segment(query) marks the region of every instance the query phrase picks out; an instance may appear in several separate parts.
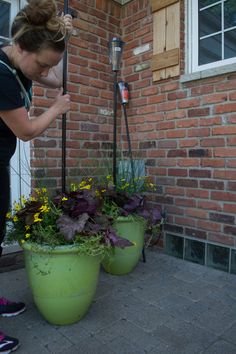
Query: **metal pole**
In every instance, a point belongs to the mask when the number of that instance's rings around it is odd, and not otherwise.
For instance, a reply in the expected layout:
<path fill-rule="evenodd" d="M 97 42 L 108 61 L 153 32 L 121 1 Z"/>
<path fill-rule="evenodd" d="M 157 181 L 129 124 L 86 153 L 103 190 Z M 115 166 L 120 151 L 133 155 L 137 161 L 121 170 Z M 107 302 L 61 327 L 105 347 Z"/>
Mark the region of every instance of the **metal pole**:
<path fill-rule="evenodd" d="M 130 159 L 131 166 L 131 170 L 133 181 L 135 178 L 134 163 L 132 155 L 131 141 L 130 139 L 129 130 L 127 114 L 126 108 L 126 104 L 124 103 L 123 105 L 122 103 L 124 115 L 125 119 L 126 131 L 128 146 L 129 155 Z"/>
<path fill-rule="evenodd" d="M 113 119 L 113 182 L 116 189 L 116 164 L 117 146 L 117 91 L 118 93 L 117 86 L 118 86 L 117 81 L 117 71 L 114 71 L 114 96 Z"/>
<path fill-rule="evenodd" d="M 66 190 L 66 114 L 65 112 L 62 116 L 62 192 L 63 194 Z M 68 59 L 67 54 L 67 48 L 64 53 L 63 62 L 63 94 L 67 94 L 67 63 Z M 64 0 L 64 14 L 68 14 L 68 0 Z"/>

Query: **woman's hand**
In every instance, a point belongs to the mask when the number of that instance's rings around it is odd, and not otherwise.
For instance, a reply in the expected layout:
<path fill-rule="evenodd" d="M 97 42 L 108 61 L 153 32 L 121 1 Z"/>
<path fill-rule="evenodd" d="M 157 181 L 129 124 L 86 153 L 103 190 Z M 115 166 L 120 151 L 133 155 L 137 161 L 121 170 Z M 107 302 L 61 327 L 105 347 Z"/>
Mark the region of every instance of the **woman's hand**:
<path fill-rule="evenodd" d="M 69 14 L 64 15 L 62 14 L 63 21 L 64 21 L 67 33 L 68 38 L 72 33 L 73 31 L 73 29 L 72 16 Z"/>
<path fill-rule="evenodd" d="M 70 99 L 70 95 L 68 94 L 63 95 L 63 91 L 62 87 L 60 91 L 58 94 L 55 99 L 54 104 L 53 102 L 52 108 L 54 108 L 56 110 L 58 115 L 64 114 L 65 113 L 70 110 L 70 105 L 71 101 Z"/>

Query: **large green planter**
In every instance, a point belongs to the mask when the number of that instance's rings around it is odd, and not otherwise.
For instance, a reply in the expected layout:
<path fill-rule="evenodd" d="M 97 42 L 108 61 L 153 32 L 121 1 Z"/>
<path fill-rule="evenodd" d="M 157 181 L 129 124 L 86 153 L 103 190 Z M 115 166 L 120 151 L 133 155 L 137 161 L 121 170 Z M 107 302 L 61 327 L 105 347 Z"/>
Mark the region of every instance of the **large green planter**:
<path fill-rule="evenodd" d="M 61 325 L 71 324 L 80 320 L 86 313 L 94 297 L 96 291 L 99 274 L 101 257 L 97 256 L 89 256 L 79 254 L 79 246 L 58 246 L 52 249 L 51 247 L 38 245 L 33 243 L 25 242 L 22 246 L 24 253 L 26 269 L 28 274 L 29 283 L 32 290 L 34 302 L 42 315 L 50 324 Z"/>
<path fill-rule="evenodd" d="M 114 224 L 113 223 L 113 228 L 117 231 L 118 235 L 125 238 L 134 243 L 134 245 L 127 247 L 123 249 L 115 247 L 112 255 L 105 257 L 102 262 L 102 265 L 106 272 L 115 275 L 122 275 L 127 274 L 133 270 L 137 264 L 140 258 L 144 244 L 144 238 L 146 223 L 144 219 L 130 216 L 126 217 L 118 217 Z"/>

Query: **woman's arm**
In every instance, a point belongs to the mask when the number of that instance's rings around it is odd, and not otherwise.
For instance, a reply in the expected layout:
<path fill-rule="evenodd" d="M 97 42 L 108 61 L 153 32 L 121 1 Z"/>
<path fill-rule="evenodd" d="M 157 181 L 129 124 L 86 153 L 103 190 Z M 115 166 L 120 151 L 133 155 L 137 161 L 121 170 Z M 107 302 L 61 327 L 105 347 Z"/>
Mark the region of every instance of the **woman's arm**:
<path fill-rule="evenodd" d="M 0 115 L 2 119 L 5 123 L 12 131 L 18 138 L 24 141 L 28 141 L 34 138 L 39 135 L 45 130 L 46 130 L 51 123 L 57 118 L 57 116 L 67 112 L 70 108 L 70 94 L 62 95 L 62 89 L 54 101 L 52 106 L 46 111 L 39 116 L 35 117 L 29 117 L 27 112 L 25 108 L 23 107 L 11 110 L 4 111 L 0 111 Z"/>
<path fill-rule="evenodd" d="M 62 87 L 63 75 L 62 76 L 63 70 L 63 58 L 57 65 L 49 70 L 49 73 L 47 77 L 43 77 L 39 80 L 37 81 L 38 83 L 50 88 L 58 88 Z M 67 42 L 73 30 L 72 17 L 72 16 L 68 14 L 63 16 L 63 20 L 65 24 L 67 33 Z"/>

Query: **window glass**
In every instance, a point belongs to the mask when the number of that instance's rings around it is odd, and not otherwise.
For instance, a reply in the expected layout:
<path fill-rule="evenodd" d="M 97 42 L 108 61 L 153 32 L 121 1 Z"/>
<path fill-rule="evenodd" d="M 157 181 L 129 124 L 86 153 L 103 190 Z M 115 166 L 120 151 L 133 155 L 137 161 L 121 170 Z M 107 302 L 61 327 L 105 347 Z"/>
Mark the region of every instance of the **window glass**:
<path fill-rule="evenodd" d="M 234 0 L 229 0 L 224 3 L 224 29 L 229 29 L 227 28 L 235 27 L 236 25 L 236 1 Z"/>
<path fill-rule="evenodd" d="M 222 26 L 221 23 L 221 5 L 219 4 L 214 6 L 213 6 L 200 11 L 199 12 L 199 31 L 200 37 L 207 35 L 208 35 L 221 31 Z"/>
<path fill-rule="evenodd" d="M 9 37 L 10 33 L 10 2 L 0 1 L 0 14 L 1 19 L 0 24 L 0 36 L 3 37 Z"/>
<path fill-rule="evenodd" d="M 188 22 L 189 38 L 189 49 L 190 47 L 189 66 L 190 72 L 194 72 L 236 63 L 236 0 L 185 0 L 188 5 L 189 12 L 190 17 Z"/>
<path fill-rule="evenodd" d="M 236 29 L 233 30 L 225 32 L 224 39 L 225 37 L 224 44 L 224 58 L 226 59 L 234 57 L 236 57 Z"/>
<path fill-rule="evenodd" d="M 221 33 L 220 35 L 212 36 L 208 38 L 204 39 L 199 42 L 199 65 L 203 65 L 208 63 L 215 62 L 221 60 L 221 54 L 222 50 L 221 41 Z"/>
<path fill-rule="evenodd" d="M 210 5 L 216 1 L 208 0 L 199 0 L 199 8 L 200 8 Z"/>

